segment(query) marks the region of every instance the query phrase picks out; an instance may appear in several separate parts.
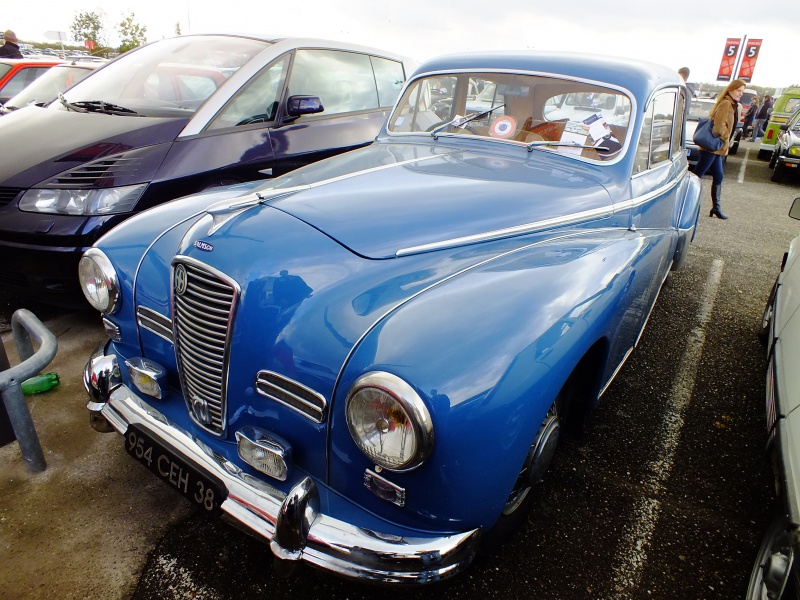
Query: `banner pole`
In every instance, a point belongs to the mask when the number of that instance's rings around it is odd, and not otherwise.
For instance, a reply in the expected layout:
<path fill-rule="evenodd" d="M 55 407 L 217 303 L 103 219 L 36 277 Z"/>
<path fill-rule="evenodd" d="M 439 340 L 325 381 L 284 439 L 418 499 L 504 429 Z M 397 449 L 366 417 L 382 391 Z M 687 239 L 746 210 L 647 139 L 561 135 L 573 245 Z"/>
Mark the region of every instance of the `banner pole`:
<path fill-rule="evenodd" d="M 742 39 L 741 45 L 734 65 L 734 68 L 731 74 L 731 81 L 737 78 L 740 66 L 744 56 L 747 42 L 747 35 L 744 35 Z"/>

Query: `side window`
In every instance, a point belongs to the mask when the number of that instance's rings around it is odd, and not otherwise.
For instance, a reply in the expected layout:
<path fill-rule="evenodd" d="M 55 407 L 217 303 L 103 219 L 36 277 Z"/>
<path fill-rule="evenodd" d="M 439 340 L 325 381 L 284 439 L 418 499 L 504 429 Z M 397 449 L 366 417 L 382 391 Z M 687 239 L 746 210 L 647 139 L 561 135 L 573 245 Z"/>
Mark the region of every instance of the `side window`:
<path fill-rule="evenodd" d="M 393 106 L 397 99 L 402 88 L 405 78 L 404 71 L 402 63 L 387 59 L 371 56 L 371 60 L 377 87 L 378 101 L 381 107 Z"/>
<path fill-rule="evenodd" d="M 50 68 L 48 67 L 31 67 L 22 69 L 13 75 L 3 88 L 2 95 L 5 98 L 9 98 L 15 95 L 21 91 L 46 71 Z"/>
<path fill-rule="evenodd" d="M 675 132 L 673 137 L 672 150 L 672 157 L 676 157 L 684 152 L 685 142 L 683 138 L 684 134 L 686 107 L 686 99 L 685 92 L 681 90 L 678 97 L 678 103 L 675 112 Z"/>
<path fill-rule="evenodd" d="M 288 55 L 284 55 L 269 65 L 253 78 L 248 83 L 220 112 L 208 126 L 209 130 L 270 121 L 275 118 L 280 100 L 279 96 L 289 59 Z"/>
<path fill-rule="evenodd" d="M 342 51 L 322 50 L 298 50 L 289 77 L 289 95 L 311 95 L 320 97 L 324 109 L 322 116 L 355 111 L 379 108 L 380 104 L 371 62 L 368 55 Z"/>
<path fill-rule="evenodd" d="M 635 166 L 635 172 L 641 172 L 670 159 L 672 133 L 673 127 L 676 95 L 674 91 L 658 94 L 648 105 L 643 124 L 642 131 L 636 153 Z"/>

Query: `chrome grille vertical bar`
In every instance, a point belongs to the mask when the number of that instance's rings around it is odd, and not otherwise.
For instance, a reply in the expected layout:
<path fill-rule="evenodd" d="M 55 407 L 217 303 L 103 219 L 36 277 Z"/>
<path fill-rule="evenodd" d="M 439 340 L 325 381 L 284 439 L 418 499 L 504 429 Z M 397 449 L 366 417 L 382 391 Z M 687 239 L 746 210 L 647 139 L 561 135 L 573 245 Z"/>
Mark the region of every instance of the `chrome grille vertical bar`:
<path fill-rule="evenodd" d="M 174 321 L 173 328 L 177 361 L 183 391 L 189 413 L 198 424 L 214 434 L 223 435 L 226 427 L 226 401 L 228 364 L 230 349 L 231 329 L 240 291 L 238 284 L 226 275 L 194 259 L 180 255 L 174 259 L 172 266 L 172 297 Z"/>

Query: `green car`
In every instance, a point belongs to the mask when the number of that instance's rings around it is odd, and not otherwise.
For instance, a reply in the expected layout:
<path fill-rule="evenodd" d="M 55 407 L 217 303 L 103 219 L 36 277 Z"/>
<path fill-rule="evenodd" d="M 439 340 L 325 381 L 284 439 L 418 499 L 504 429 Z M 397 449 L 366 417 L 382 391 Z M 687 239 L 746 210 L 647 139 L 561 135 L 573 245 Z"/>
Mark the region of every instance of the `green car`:
<path fill-rule="evenodd" d="M 776 100 L 768 122 L 765 128 L 758 154 L 758 159 L 765 160 L 769 159 L 773 152 L 780 130 L 780 126 L 787 123 L 792 115 L 800 106 L 800 85 L 793 85 L 785 90 Z"/>

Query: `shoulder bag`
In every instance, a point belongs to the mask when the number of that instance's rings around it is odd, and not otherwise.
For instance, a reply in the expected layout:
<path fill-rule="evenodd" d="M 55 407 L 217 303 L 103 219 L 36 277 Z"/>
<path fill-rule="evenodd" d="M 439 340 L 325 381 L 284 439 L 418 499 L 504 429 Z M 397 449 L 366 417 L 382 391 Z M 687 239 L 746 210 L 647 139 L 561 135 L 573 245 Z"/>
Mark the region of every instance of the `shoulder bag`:
<path fill-rule="evenodd" d="M 723 145 L 723 140 L 713 135 L 713 129 L 714 123 L 713 119 L 704 118 L 699 120 L 693 136 L 693 141 L 702 149 L 709 152 L 714 152 L 720 150 Z"/>

